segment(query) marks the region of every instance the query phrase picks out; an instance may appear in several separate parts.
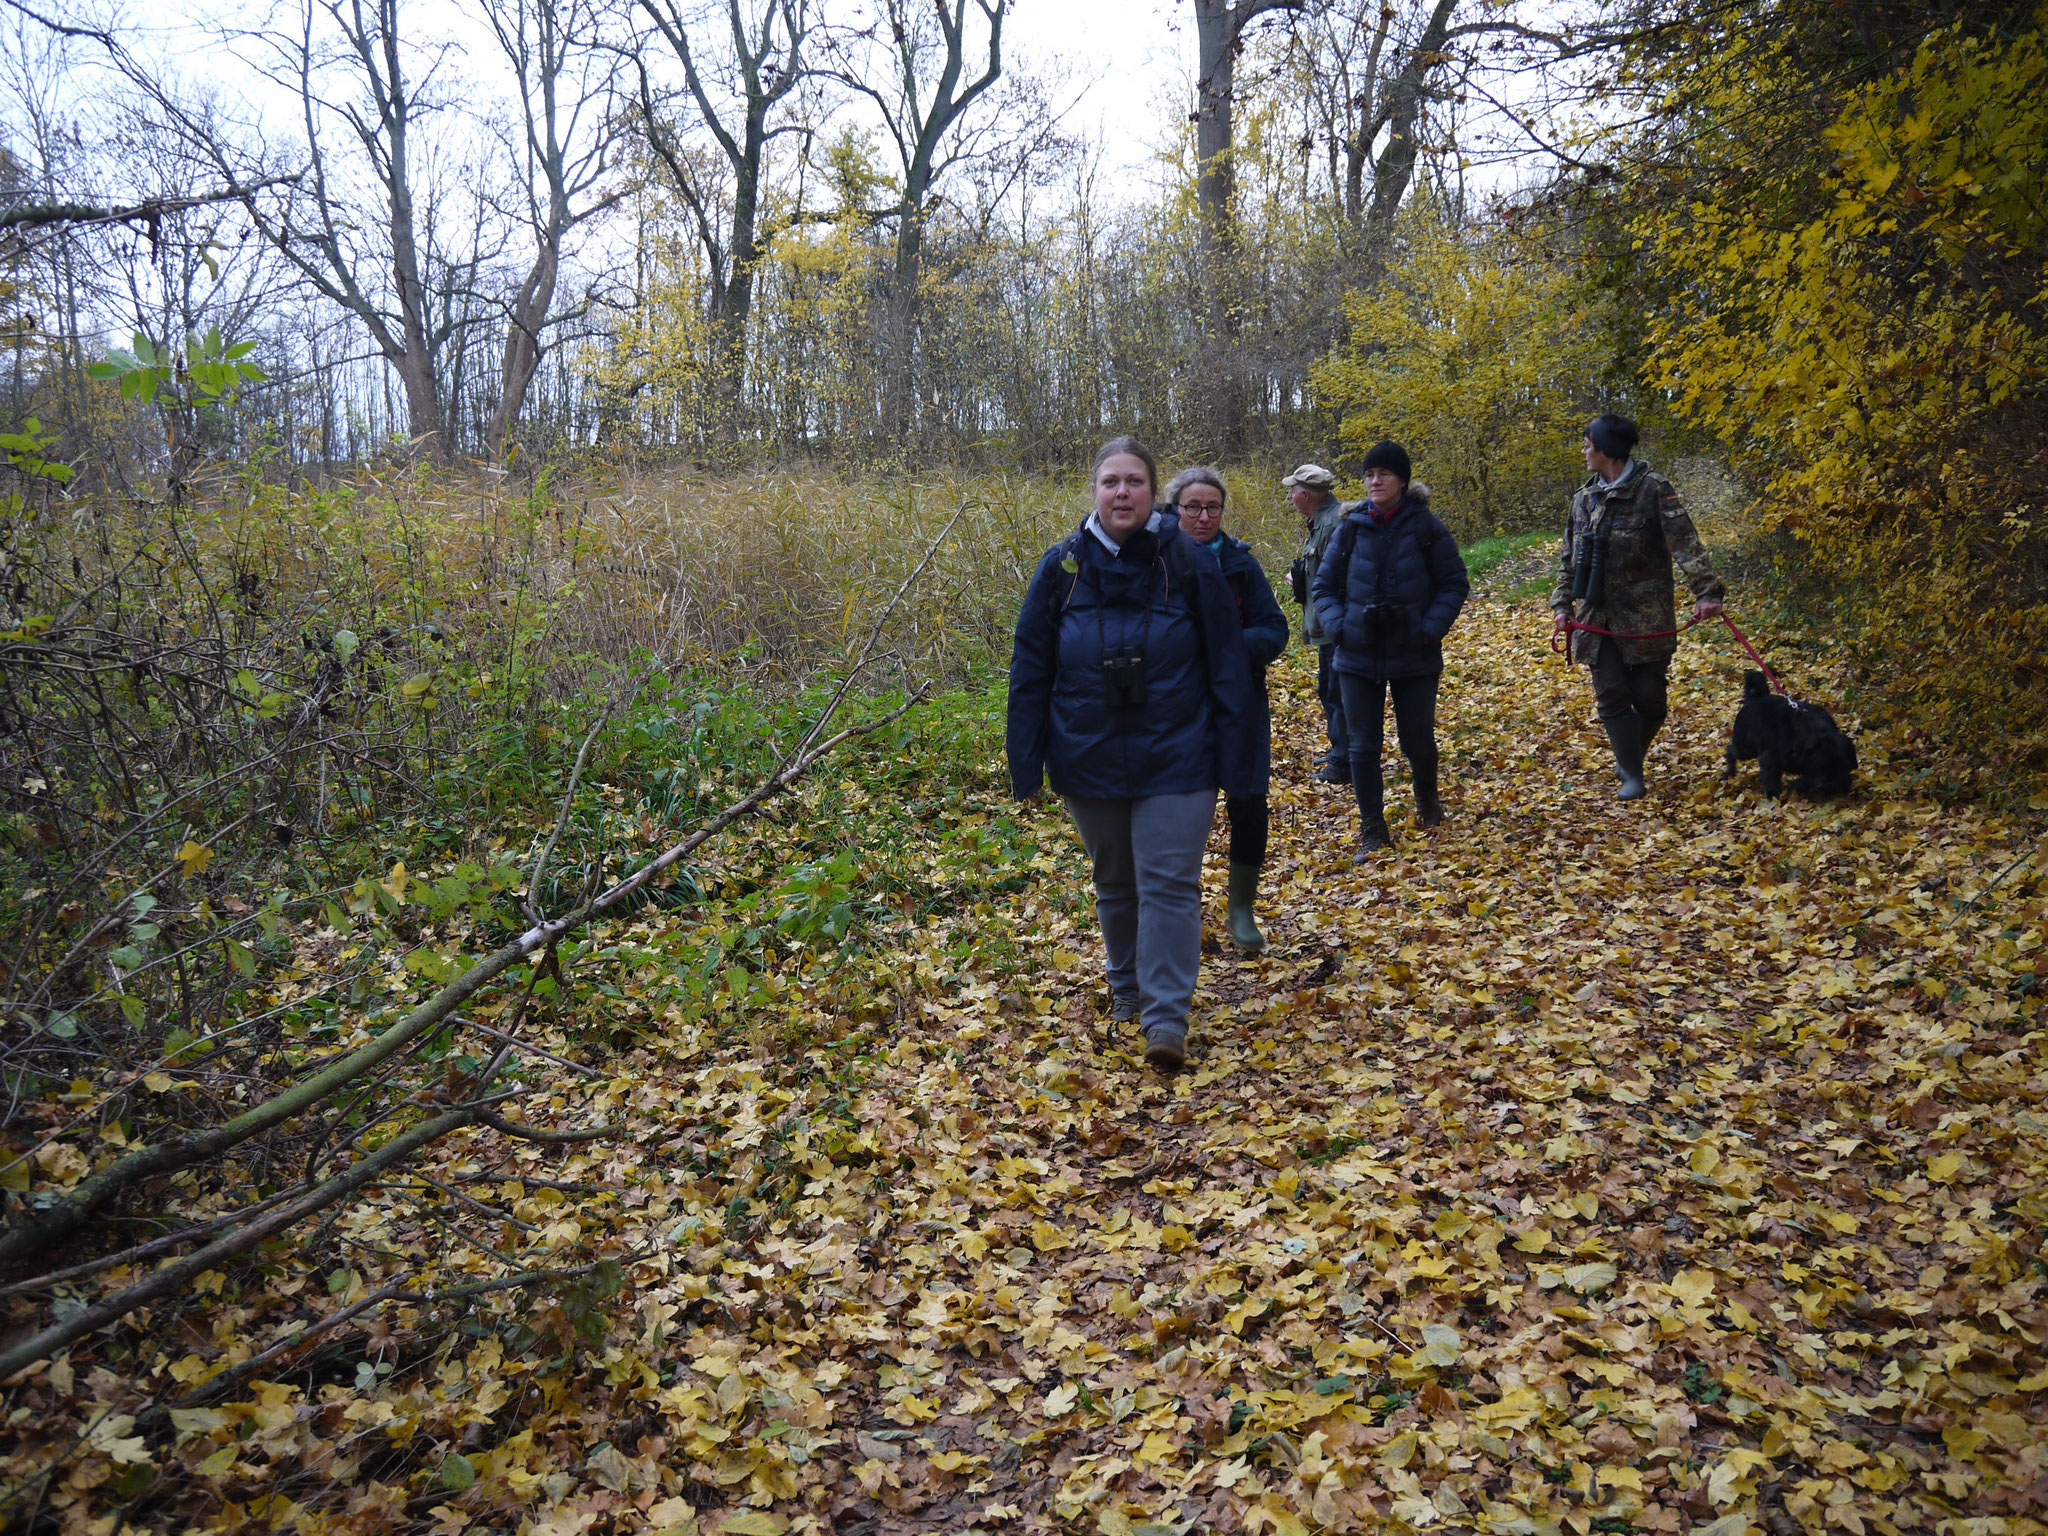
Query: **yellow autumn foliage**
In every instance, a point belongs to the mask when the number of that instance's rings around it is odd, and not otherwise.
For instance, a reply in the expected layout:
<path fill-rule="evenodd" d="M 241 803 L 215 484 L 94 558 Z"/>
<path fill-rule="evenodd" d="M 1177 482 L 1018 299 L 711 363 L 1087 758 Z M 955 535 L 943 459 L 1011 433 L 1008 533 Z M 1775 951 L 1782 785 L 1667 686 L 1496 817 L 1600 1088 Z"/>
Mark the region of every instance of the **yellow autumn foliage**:
<path fill-rule="evenodd" d="M 1929 734 L 1973 755 L 2037 769 L 2048 767 L 2048 682 L 2037 663 L 2048 637 L 2048 535 L 2042 502 L 2048 471 L 2042 392 L 2048 371 L 2042 144 L 2048 141 L 2048 57 L 2038 29 L 1984 37 L 1955 28 L 1926 35 L 1907 63 L 1843 92 L 1805 183 L 1773 184 L 1765 173 L 1693 184 L 1694 197 L 1639 202 L 1633 238 L 1666 277 L 1667 300 L 1650 321 L 1647 381 L 1667 391 L 1680 415 L 1731 443 L 1759 485 L 1762 523 L 1795 536 L 1802 561 L 1824 576 L 1874 678 Z M 1741 143 L 1766 144 L 1791 126 L 1771 105 L 1799 99 L 1795 85 L 1812 66 L 1780 38 L 1738 48 L 1692 111 Z"/>
<path fill-rule="evenodd" d="M 1582 287 L 1565 266 L 1542 257 L 1499 226 L 1453 225 L 1436 206 L 1422 200 L 1402 216 L 1398 255 L 1382 282 L 1346 297 L 1349 343 L 1314 375 L 1320 400 L 1340 414 L 1340 439 L 1347 453 L 1359 455 L 1384 436 L 1408 448 L 1418 477 L 1434 489 L 1438 510 L 1462 537 L 1555 522 L 1583 471 L 1577 452 L 1584 417 L 1601 405 L 1590 392 L 1608 354 L 1604 332 L 1587 320 Z"/>

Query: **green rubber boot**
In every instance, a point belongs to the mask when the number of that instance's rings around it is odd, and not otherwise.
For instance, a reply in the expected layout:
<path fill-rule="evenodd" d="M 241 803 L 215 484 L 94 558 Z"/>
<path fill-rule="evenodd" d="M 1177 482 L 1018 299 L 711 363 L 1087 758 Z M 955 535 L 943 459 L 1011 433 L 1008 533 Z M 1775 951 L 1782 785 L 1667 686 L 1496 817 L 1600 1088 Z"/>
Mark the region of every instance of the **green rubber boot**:
<path fill-rule="evenodd" d="M 1242 951 L 1261 952 L 1268 943 L 1255 922 L 1255 903 L 1260 870 L 1259 865 L 1233 863 L 1228 868 L 1228 928 L 1232 943 Z"/>

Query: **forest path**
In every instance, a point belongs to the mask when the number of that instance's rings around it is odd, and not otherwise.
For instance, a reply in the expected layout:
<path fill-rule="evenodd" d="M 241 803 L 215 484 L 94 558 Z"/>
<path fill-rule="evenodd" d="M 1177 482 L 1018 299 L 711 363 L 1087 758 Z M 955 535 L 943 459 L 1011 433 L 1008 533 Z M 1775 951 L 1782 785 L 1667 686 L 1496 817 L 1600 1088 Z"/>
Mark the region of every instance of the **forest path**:
<path fill-rule="evenodd" d="M 1187 1072 L 1165 1080 L 1141 1066 L 1136 1032 L 1104 1021 L 1095 939 L 1040 889 L 982 917 L 1040 958 L 1024 985 L 987 980 L 914 1003 L 834 1140 L 797 1150 L 813 1175 L 785 1237 L 698 1251 L 694 1380 L 676 1402 L 725 1434 L 688 1443 L 729 1497 L 754 1496 L 766 1513 L 692 1513 L 701 1530 L 951 1531 L 1427 1528 L 1513 1532 L 1963 1529 L 1953 1514 L 2005 1519 L 1970 1531 L 2035 1532 L 2048 1488 L 2042 1360 L 2043 1109 L 2036 993 L 2042 893 L 2019 825 L 1906 797 L 1906 761 L 1867 741 L 1864 792 L 1838 804 L 1773 803 L 1717 774 L 1743 662 L 1724 633 L 1684 644 L 1646 802 L 1618 804 L 1582 675 L 1549 654 L 1541 606 L 1478 599 L 1450 644 L 1441 721 L 1448 822 L 1429 836 L 1409 824 L 1406 782 L 1389 785 L 1396 848 L 1354 869 L 1350 796 L 1305 780 L 1320 733 L 1305 656 L 1275 670 L 1276 778 L 1265 956 L 1243 960 L 1207 941 Z M 1221 924 L 1221 817 L 1209 874 L 1212 931 Z"/>
<path fill-rule="evenodd" d="M 1917 759 L 1873 733 L 1855 798 L 1773 804 L 1717 773 L 1743 660 L 1718 628 L 1683 642 L 1646 801 L 1619 805 L 1582 676 L 1549 653 L 1542 605 L 1480 593 L 1453 632 L 1442 700 L 1446 824 L 1423 835 L 1398 769 L 1389 790 L 1397 846 L 1356 868 L 1350 796 L 1306 779 L 1321 738 L 1309 657 L 1296 648 L 1273 672 L 1277 771 L 1261 957 L 1206 946 L 1187 1071 L 1169 1080 L 1142 1066 L 1136 1032 L 1108 1024 L 1080 851 L 1056 804 L 1022 812 L 997 787 L 896 765 L 931 812 L 889 857 L 927 872 L 909 918 L 803 970 L 720 972 L 741 1012 L 683 1008 L 712 939 L 686 913 L 647 909 L 578 952 L 576 1004 L 550 1010 L 541 1043 L 584 1060 L 522 1107 L 543 1122 L 623 1124 L 623 1138 L 562 1148 L 454 1137 L 429 1160 L 438 1185 L 388 1186 L 342 1220 L 343 1268 L 277 1256 L 222 1277 L 139 1367 L 53 1366 L 42 1385 L 106 1423 L 54 1497 L 68 1526 L 155 1486 L 151 1529 L 242 1530 L 252 1519 L 322 1530 L 734 1533 L 1430 1530 L 2040 1536 L 2048 1489 L 2040 965 L 2044 877 L 2025 820 L 1913 798 Z M 515 1263 L 571 1270 L 570 1278 L 453 1307 L 407 1303 L 172 1428 L 156 1450 L 125 1438 L 138 1391 L 165 1396 L 393 1280 L 421 1290 L 498 1276 Z M 779 826 L 736 838 L 727 857 L 786 870 L 803 808 L 853 791 L 821 781 Z M 467 1184 L 505 1211 L 452 1241 L 454 1207 L 430 1202 Z M 1211 930 L 1221 932 L 1222 818 L 1207 874 Z M 1813 663 L 1777 653 L 1796 686 L 1835 696 Z"/>

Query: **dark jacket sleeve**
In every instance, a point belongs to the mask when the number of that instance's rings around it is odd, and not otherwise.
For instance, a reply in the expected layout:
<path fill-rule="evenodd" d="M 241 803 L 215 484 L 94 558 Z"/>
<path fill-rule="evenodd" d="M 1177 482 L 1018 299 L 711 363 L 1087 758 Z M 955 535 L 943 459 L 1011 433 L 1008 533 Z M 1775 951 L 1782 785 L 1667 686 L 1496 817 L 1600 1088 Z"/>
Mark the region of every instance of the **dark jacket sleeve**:
<path fill-rule="evenodd" d="M 1420 627 L 1431 641 L 1441 641 L 1455 622 L 1469 594 L 1469 575 L 1453 536 L 1441 520 L 1433 517 L 1428 557 L 1432 586 L 1431 596 Z"/>
<path fill-rule="evenodd" d="M 1060 568 L 1058 545 L 1043 557 L 1021 605 L 1016 625 L 1009 676 L 1006 730 L 1006 750 L 1014 791 L 1019 798 L 1035 794 L 1042 788 L 1050 734 L 1051 698 L 1057 663 L 1058 633 L 1050 608 L 1055 583 L 1069 574 Z"/>
<path fill-rule="evenodd" d="M 1347 594 L 1350 554 L 1355 542 L 1355 534 L 1341 523 L 1326 544 L 1311 585 L 1310 601 L 1321 633 L 1327 642 L 1334 642 L 1342 633 Z"/>
<path fill-rule="evenodd" d="M 1246 651 L 1255 667 L 1263 668 L 1276 659 L 1287 647 L 1290 627 L 1259 561 L 1250 551 L 1245 550 L 1246 567 L 1243 580 L 1243 629 Z"/>
<path fill-rule="evenodd" d="M 1255 753 L 1257 720 L 1254 712 L 1250 668 L 1234 597 L 1217 561 L 1202 557 L 1184 563 L 1194 577 L 1210 696 L 1211 718 L 1215 733 L 1218 783 L 1226 795 L 1244 796 L 1259 793 Z"/>

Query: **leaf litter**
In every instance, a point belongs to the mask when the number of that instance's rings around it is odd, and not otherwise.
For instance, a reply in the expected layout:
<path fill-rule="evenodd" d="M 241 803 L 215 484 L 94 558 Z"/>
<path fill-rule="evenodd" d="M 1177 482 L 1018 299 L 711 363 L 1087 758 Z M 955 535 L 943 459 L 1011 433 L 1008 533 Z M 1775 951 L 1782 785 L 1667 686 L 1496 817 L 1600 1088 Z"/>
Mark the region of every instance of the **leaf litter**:
<path fill-rule="evenodd" d="M 765 969 L 736 992 L 743 1025 L 679 1004 L 674 978 L 718 936 L 674 913 L 614 924 L 575 962 L 587 985 L 538 1042 L 579 1070 L 533 1062 L 535 1120 L 625 1126 L 623 1140 L 554 1148 L 465 1133 L 334 1224 L 346 1262 L 317 1273 L 285 1247 L 205 1281 L 165 1331 L 146 1318 L 32 1371 L 10 1391 L 3 1472 L 52 1529 L 733 1533 L 1056 1530 L 1111 1532 L 1388 1530 L 2034 1536 L 2048 1501 L 2048 1334 L 2039 823 L 1918 797 L 1912 745 L 1868 732 L 1863 793 L 1837 804 L 1773 803 L 1716 777 L 1739 668 L 1708 645 L 1682 650 L 1648 802 L 1616 805 L 1581 674 L 1549 659 L 1530 609 L 1477 604 L 1453 639 L 1441 721 L 1449 821 L 1354 870 L 1349 797 L 1305 780 L 1320 729 L 1306 657 L 1274 672 L 1277 766 L 1263 957 L 1207 946 L 1188 1072 L 1150 1075 L 1135 1031 L 1106 1021 L 1080 852 L 1056 811 L 1019 813 L 992 770 L 909 843 L 851 850 L 863 873 L 938 899 L 842 965 Z M 400 1281 L 414 1299 L 366 1309 L 325 1346 L 209 1402 L 206 1381 Z M 446 1297 L 526 1266 L 560 1271 L 548 1286 Z M 67 1143 L 37 1173 L 59 1187 L 86 1172 Z M 782 832 L 767 827 L 725 856 L 772 861 Z M 63 1294 L 75 1306 L 135 1277 L 119 1269 Z M 1220 833 L 1209 917 L 1220 935 Z"/>

